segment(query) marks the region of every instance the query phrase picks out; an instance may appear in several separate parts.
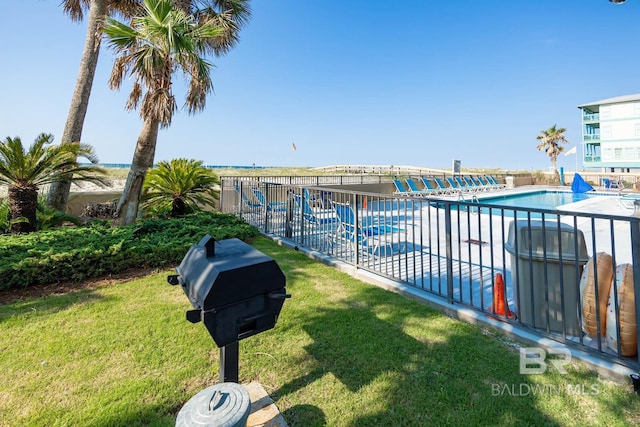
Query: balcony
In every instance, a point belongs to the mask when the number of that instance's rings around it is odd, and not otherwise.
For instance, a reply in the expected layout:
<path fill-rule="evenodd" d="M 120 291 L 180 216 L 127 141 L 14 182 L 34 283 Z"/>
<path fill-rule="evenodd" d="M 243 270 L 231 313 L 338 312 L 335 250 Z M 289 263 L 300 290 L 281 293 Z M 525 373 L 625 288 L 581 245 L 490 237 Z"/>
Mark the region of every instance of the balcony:
<path fill-rule="evenodd" d="M 584 158 L 584 163 L 597 163 L 601 162 L 601 156 L 599 155 L 585 155 Z"/>
<path fill-rule="evenodd" d="M 583 141 L 599 141 L 600 139 L 600 135 L 598 134 L 586 134 L 584 135 L 583 136 Z"/>
<path fill-rule="evenodd" d="M 594 113 L 592 114 L 583 114 L 582 119 L 583 122 L 590 122 L 599 121 L 599 113 Z"/>

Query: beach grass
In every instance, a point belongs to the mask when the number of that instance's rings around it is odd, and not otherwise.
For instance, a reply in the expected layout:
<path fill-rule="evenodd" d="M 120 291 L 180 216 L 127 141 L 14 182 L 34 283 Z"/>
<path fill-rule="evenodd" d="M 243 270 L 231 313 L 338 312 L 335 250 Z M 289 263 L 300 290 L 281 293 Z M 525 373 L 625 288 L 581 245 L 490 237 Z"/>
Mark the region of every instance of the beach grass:
<path fill-rule="evenodd" d="M 334 175 L 338 172 L 320 172 L 316 169 L 304 167 L 271 167 L 267 168 L 214 168 L 212 169 L 215 174 L 219 176 L 305 176 L 328 175 Z M 122 180 L 126 179 L 130 168 L 119 168 L 109 167 L 106 168 L 108 177 L 117 180 Z"/>
<path fill-rule="evenodd" d="M 640 400 L 629 385 L 603 380 L 579 364 L 571 362 L 566 375 L 550 368 L 541 375 L 520 375 L 518 344 L 477 326 L 456 321 L 414 300 L 375 287 L 260 237 L 252 245 L 275 259 L 285 274 L 291 299 L 287 300 L 275 328 L 240 342 L 240 382 L 259 381 L 273 399 L 290 426 L 559 425 L 632 425 L 640 423 Z M 0 305 L 0 425 L 41 426 L 85 425 L 90 426 L 173 426 L 178 411 L 190 397 L 218 381 L 218 350 L 202 324 L 189 324 L 184 313 L 191 307 L 181 288 L 167 285 L 168 269 L 136 280 Z"/>

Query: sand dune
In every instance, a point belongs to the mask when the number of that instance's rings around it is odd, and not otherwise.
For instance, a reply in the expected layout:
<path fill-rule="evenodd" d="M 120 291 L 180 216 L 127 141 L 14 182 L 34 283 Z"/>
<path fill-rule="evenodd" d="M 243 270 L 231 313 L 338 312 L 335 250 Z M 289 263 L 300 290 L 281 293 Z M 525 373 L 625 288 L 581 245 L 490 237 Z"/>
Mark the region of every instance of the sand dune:
<path fill-rule="evenodd" d="M 73 183 L 70 190 L 73 193 L 98 192 L 118 192 L 123 190 L 126 179 L 116 179 L 111 181 L 113 186 L 109 187 L 104 187 L 91 183 L 83 183 L 79 184 Z M 5 197 L 7 194 L 7 186 L 0 186 L 0 197 Z M 40 193 L 45 193 L 48 191 L 49 185 L 40 187 Z"/>

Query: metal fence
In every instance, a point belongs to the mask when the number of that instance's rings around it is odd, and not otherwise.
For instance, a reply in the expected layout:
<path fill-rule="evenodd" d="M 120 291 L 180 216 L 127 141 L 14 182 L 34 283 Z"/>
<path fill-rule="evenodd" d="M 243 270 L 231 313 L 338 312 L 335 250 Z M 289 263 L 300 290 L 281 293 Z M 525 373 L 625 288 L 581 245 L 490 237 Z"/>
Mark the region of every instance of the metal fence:
<path fill-rule="evenodd" d="M 450 305 L 469 307 L 495 318 L 628 367 L 638 369 L 638 322 L 635 315 L 640 309 L 640 299 L 633 298 L 640 286 L 640 259 L 640 217 L 606 215 L 542 209 L 527 209 L 480 203 L 473 195 L 415 197 L 344 190 L 340 186 L 346 177 L 276 177 L 267 179 L 222 179 L 221 210 L 240 216 L 266 234 L 284 238 L 299 246 L 311 249 L 439 297 Z"/>

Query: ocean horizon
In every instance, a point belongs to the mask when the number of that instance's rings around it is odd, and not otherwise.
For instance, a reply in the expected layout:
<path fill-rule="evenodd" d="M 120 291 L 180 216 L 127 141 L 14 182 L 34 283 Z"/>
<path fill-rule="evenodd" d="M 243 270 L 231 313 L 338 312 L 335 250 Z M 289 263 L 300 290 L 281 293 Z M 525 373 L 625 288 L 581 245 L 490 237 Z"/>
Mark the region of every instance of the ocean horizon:
<path fill-rule="evenodd" d="M 248 165 L 212 165 L 204 164 L 203 166 L 207 168 L 214 169 L 261 169 L 276 168 L 276 166 L 270 166 Z M 132 165 L 129 163 L 98 163 L 97 165 L 105 168 L 124 169 L 129 169 Z M 80 163 L 83 165 L 91 165 L 91 163 Z"/>

